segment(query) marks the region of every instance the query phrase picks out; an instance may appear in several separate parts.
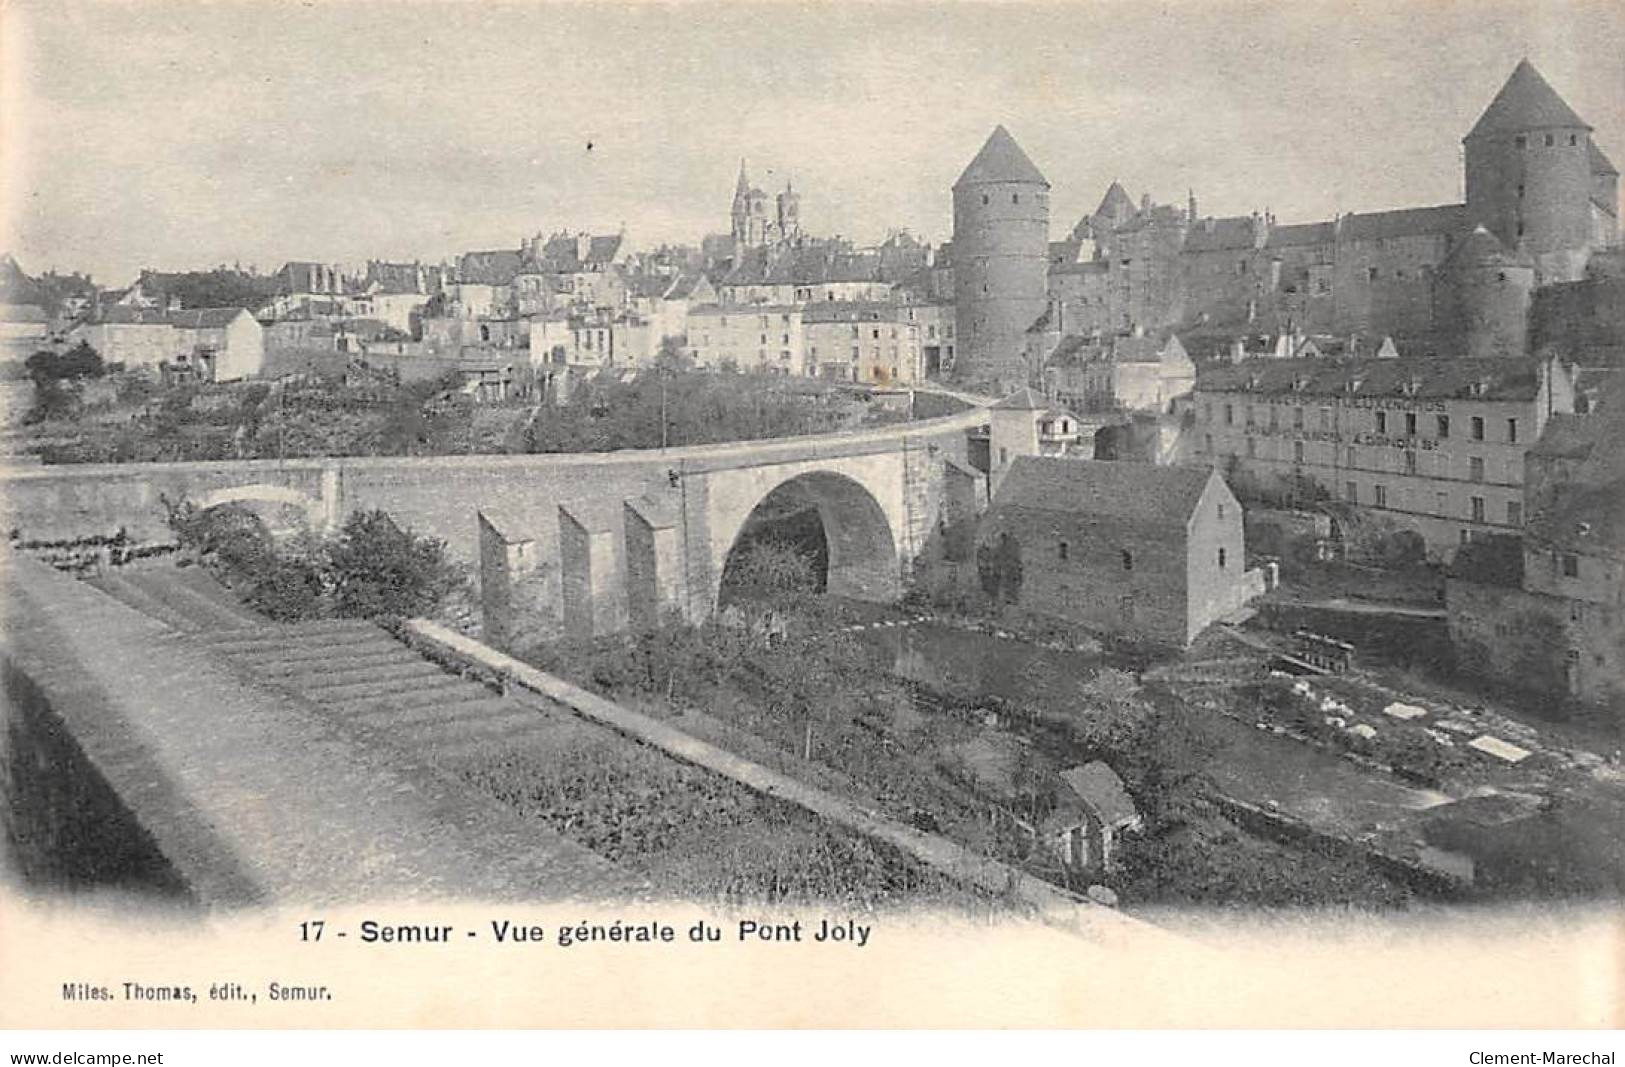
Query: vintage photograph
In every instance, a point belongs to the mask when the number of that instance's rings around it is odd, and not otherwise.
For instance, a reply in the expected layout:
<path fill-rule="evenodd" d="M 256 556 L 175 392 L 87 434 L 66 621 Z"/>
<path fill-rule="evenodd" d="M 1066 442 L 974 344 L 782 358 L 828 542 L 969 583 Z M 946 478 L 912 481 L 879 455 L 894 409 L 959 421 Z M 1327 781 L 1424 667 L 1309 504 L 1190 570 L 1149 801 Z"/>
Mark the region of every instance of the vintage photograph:
<path fill-rule="evenodd" d="M 438 958 L 478 976 L 483 952 L 526 941 L 632 951 L 597 978 L 626 982 L 663 944 L 887 953 L 888 931 L 940 920 L 994 941 L 1011 926 L 1081 943 L 1226 947 L 1241 922 L 1250 955 L 1326 922 L 1426 951 L 1429 927 L 1560 938 L 1587 922 L 1616 939 L 1625 871 L 1625 262 L 1617 160 L 1625 160 L 1625 10 L 1613 3 L 504 3 L 386 0 L 9 0 L 0 9 L 0 652 L 4 673 L 2 918 L 1 985 L 91 1027 L 99 1002 L 208 1000 L 189 970 L 42 966 L 75 916 L 137 936 L 259 922 L 307 962 L 297 982 L 248 971 L 232 1000 L 332 1001 L 339 971 L 434 984 Z M 1617 943 L 1574 982 L 1619 1007 Z M 333 1025 L 341 1009 L 312 1005 L 271 1025 Z M 1111 1024 L 1060 1002 L 1038 1025 Z M 432 910 L 353 912 L 376 901 Z"/>

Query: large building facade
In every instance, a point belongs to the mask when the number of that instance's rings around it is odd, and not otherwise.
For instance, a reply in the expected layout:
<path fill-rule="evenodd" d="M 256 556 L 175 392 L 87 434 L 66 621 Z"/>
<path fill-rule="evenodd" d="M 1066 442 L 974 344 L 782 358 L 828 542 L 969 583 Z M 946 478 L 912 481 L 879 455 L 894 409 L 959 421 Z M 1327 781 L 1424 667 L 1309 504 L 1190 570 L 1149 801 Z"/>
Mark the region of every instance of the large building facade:
<path fill-rule="evenodd" d="M 1265 486 L 1307 479 L 1329 496 L 1421 533 L 1431 555 L 1448 559 L 1462 543 L 1490 533 L 1520 533 L 1526 521 L 1523 489 L 1524 457 L 1553 415 L 1573 411 L 1573 371 L 1559 359 L 1520 358 L 1470 359 L 1269 360 L 1203 368 L 1188 402 L 1187 457 Z"/>
<path fill-rule="evenodd" d="M 956 315 L 956 377 L 969 381 L 990 381 L 1012 385 L 1026 384 L 1030 374 L 1025 353 L 1026 332 L 1047 308 L 1049 183 L 1002 125 L 996 128 L 953 187 L 953 250 Z"/>

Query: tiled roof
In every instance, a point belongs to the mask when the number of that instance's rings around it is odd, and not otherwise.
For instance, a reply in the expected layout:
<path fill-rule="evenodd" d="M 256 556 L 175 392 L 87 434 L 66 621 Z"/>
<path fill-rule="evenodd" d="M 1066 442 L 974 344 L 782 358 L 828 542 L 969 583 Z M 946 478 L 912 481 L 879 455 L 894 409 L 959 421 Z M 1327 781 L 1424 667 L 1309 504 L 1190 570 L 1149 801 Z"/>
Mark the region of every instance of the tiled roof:
<path fill-rule="evenodd" d="M 1525 58 L 1518 65 L 1469 133 L 1468 138 L 1545 127 L 1578 127 L 1592 129 L 1570 107 Z"/>
<path fill-rule="evenodd" d="M 1214 473 L 1210 468 L 1167 466 L 1131 462 L 1028 456 L 1016 457 L 997 491 L 994 506 L 1066 512 L 1078 511 L 1158 526 L 1172 525 L 1183 528 Z"/>
<path fill-rule="evenodd" d="M 207 328 L 221 328 L 226 326 L 240 314 L 246 310 L 238 306 L 218 308 L 196 309 L 177 311 L 170 314 L 169 319 L 175 327 L 192 329 Z"/>
<path fill-rule="evenodd" d="M 1004 126 L 999 124 L 994 130 L 977 154 L 955 183 L 955 187 L 990 182 L 1020 182 L 1048 186 L 1048 182 Z"/>
<path fill-rule="evenodd" d="M 463 253 L 459 260 L 457 271 L 457 281 L 467 284 L 507 285 L 511 283 L 521 268 L 521 256 L 519 251 L 506 249 Z"/>
<path fill-rule="evenodd" d="M 114 305 L 106 308 L 96 316 L 94 321 L 109 324 L 170 326 L 171 322 L 163 311 L 132 306 Z"/>
<path fill-rule="evenodd" d="M 1132 199 L 1118 181 L 1114 180 L 1109 186 L 1100 204 L 1092 214 L 1092 218 L 1126 218 L 1135 214 L 1136 208 Z"/>
<path fill-rule="evenodd" d="M 1335 240 L 1335 225 L 1330 222 L 1281 225 L 1272 228 L 1267 243 L 1268 247 L 1295 247 L 1308 245 L 1329 244 Z"/>
<path fill-rule="evenodd" d="M 804 323 L 873 321 L 878 322 L 896 322 L 900 317 L 901 309 L 898 305 L 880 302 L 846 301 L 812 301 L 802 307 Z"/>
<path fill-rule="evenodd" d="M 1138 818 L 1138 813 L 1120 777 L 1104 762 L 1094 761 L 1085 765 L 1062 771 L 1060 777 L 1082 801 L 1091 807 L 1103 822 L 1110 826 L 1121 826 Z"/>
<path fill-rule="evenodd" d="M 1418 208 L 1408 208 L 1368 213 L 1355 213 L 1344 216 L 1339 234 L 1342 239 L 1364 240 L 1407 236 L 1457 233 L 1467 229 L 1471 225 L 1465 204 L 1448 204 Z"/>
<path fill-rule="evenodd" d="M 1265 395 L 1299 393 L 1310 396 L 1406 396 L 1435 399 L 1470 398 L 1493 400 L 1530 400 L 1538 393 L 1540 360 L 1528 357 L 1466 358 L 1367 358 L 1344 361 L 1291 359 L 1246 361 L 1235 364 L 1211 364 L 1199 368 L 1196 389 L 1203 392 L 1251 392 Z"/>

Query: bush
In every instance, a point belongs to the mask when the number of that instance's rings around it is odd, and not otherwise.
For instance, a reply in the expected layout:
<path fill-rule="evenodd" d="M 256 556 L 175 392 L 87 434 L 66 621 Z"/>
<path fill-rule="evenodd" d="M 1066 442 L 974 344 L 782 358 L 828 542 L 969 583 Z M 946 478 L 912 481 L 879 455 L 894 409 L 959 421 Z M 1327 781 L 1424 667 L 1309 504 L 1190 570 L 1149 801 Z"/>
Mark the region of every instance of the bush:
<path fill-rule="evenodd" d="M 430 612 L 457 582 L 457 572 L 446 558 L 444 541 L 416 536 L 398 526 L 385 511 L 353 513 L 329 551 L 327 560 L 337 613 L 344 617 L 411 616 Z"/>

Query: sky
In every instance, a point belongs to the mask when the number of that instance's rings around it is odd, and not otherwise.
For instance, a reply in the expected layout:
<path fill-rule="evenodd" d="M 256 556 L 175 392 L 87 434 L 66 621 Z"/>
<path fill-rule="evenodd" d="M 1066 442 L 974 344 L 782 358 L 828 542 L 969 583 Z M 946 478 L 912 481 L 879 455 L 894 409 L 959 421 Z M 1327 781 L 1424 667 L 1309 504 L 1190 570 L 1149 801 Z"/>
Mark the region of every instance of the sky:
<path fill-rule="evenodd" d="M 937 242 L 951 236 L 950 186 L 996 124 L 1005 124 L 1052 183 L 1052 228 L 1057 237 L 1096 205 L 1110 180 L 1181 206 L 1192 189 L 1205 216 L 1271 209 L 1282 222 L 1461 200 L 1460 138 L 1525 55 L 1595 129 L 1604 151 L 1625 165 L 1625 3 L 1483 0 L 1308 0 L 1268 4 L 1210 0 L 854 4 L 839 2 L 606 4 L 288 0 L 254 2 L 9 0 L 0 11 L 0 245 L 30 270 L 84 270 L 106 285 L 126 283 L 143 267 L 176 270 L 237 263 L 272 271 L 284 261 L 442 260 L 467 249 L 512 248 L 535 232 L 625 229 L 639 249 L 724 231 L 740 158 L 770 192 L 793 178 L 807 231 L 872 243 L 899 227 Z"/>

